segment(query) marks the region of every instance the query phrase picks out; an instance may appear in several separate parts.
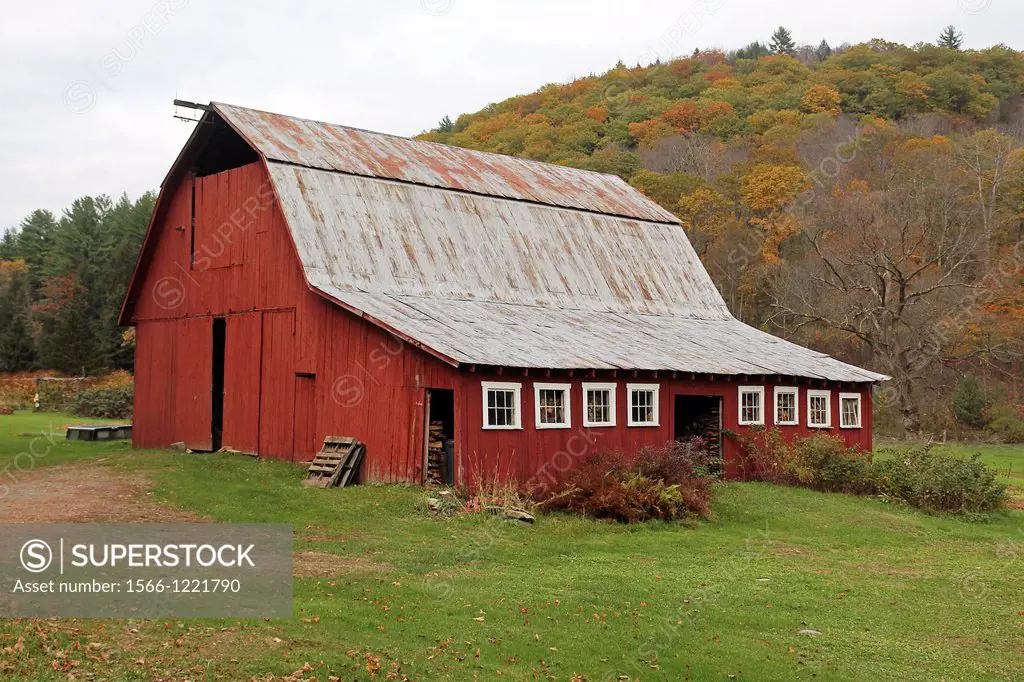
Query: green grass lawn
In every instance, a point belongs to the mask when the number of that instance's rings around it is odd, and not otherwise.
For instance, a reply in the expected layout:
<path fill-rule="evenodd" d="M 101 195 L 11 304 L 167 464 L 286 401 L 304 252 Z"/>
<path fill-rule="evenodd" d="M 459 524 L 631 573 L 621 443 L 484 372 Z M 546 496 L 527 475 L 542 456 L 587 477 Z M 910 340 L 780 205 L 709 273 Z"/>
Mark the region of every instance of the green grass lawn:
<path fill-rule="evenodd" d="M 132 451 L 123 443 L 82 444 L 57 441 L 38 467 L 98 460 L 114 470 L 144 474 L 157 482 L 154 498 L 221 521 L 293 523 L 297 550 L 321 552 L 332 575 L 296 579 L 294 620 L 0 621 L 0 677 L 66 681 L 70 659 L 79 679 L 136 680 L 281 678 L 310 665 L 299 679 L 469 679 L 704 680 L 891 679 L 958 680 L 1024 679 L 1024 512 L 1011 511 L 981 523 L 929 515 L 868 499 L 757 484 L 725 484 L 717 490 L 712 521 L 688 525 L 656 523 L 630 527 L 545 515 L 533 527 L 479 516 L 436 519 L 425 513 L 424 492 L 417 488 L 370 486 L 328 491 L 302 489 L 300 468 L 241 456 Z M 45 428 L 49 415 L 0 416 L 0 469 L 29 446 L 25 433 Z M 984 452 L 990 463 L 1024 471 L 1024 448 Z M 54 415 L 55 425 L 76 420 Z"/>

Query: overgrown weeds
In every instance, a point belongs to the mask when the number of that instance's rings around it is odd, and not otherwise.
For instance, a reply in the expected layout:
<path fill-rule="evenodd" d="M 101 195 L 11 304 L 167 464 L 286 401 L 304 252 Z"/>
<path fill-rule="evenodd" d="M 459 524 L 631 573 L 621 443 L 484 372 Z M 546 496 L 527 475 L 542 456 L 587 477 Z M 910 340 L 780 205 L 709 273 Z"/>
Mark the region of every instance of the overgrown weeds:
<path fill-rule="evenodd" d="M 431 491 L 428 497 L 428 506 L 433 513 L 439 516 L 453 516 L 464 514 L 486 513 L 525 520 L 524 515 L 530 515 L 537 510 L 537 504 L 522 488 L 516 481 L 488 479 L 479 474 L 475 478 L 471 488 L 465 491 L 460 491 L 448 488 Z"/>

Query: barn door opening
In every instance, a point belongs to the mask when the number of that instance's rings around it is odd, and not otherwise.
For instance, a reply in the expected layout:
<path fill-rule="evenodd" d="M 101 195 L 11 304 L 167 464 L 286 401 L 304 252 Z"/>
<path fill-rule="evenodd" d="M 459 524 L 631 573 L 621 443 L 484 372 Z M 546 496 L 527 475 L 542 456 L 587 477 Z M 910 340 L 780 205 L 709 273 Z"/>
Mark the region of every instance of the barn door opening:
<path fill-rule="evenodd" d="M 455 430 L 454 409 L 454 391 L 449 389 L 426 389 L 426 436 L 425 440 L 426 482 L 435 485 L 455 485 L 454 439 Z"/>
<path fill-rule="evenodd" d="M 688 395 L 676 395 L 674 405 L 674 441 L 687 441 L 694 437 L 701 437 L 705 439 L 716 457 L 721 457 L 722 435 L 722 398 L 718 396 Z"/>
<path fill-rule="evenodd" d="M 212 384 L 211 393 L 212 417 L 211 421 L 212 427 L 211 441 L 213 451 L 221 450 L 223 438 L 224 410 L 225 364 L 226 322 L 225 318 L 214 318 L 213 323 L 212 368 Z"/>

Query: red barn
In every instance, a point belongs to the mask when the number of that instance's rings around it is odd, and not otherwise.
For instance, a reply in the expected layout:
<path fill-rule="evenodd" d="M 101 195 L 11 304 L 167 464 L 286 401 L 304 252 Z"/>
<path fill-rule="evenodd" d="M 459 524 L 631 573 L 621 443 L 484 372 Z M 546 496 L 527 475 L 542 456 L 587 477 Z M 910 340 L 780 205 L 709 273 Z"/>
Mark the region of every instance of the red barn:
<path fill-rule="evenodd" d="M 122 313 L 122 323 L 137 329 L 134 445 L 160 448 L 179 441 L 198 451 L 225 448 L 288 460 L 309 461 L 326 435 L 356 436 L 368 446 L 362 475 L 366 480 L 422 482 L 431 473 L 463 485 L 481 474 L 528 480 L 556 475 L 596 448 L 633 450 L 693 434 L 712 434 L 760 423 L 792 435 L 827 431 L 864 448 L 871 448 L 871 385 L 887 378 L 769 335 L 735 320 L 694 252 L 677 218 L 612 176 L 214 103 L 210 105 L 165 179 Z M 720 440 L 729 471 L 736 472 L 737 445 Z"/>

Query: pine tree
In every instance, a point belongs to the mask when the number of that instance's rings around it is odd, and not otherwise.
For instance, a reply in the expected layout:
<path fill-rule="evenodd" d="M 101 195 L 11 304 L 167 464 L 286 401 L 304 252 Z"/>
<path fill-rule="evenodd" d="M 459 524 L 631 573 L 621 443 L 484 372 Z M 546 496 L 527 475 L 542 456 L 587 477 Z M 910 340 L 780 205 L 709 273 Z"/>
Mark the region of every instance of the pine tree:
<path fill-rule="evenodd" d="M 34 368 L 36 357 L 35 349 L 23 314 L 13 311 L 0 328 L 0 372 L 16 372 L 29 370 Z M 9 301 L 0 302 L 0 314 L 8 316 Z"/>
<path fill-rule="evenodd" d="M 769 46 L 770 50 L 775 54 L 781 54 L 794 55 L 796 46 L 790 31 L 781 25 L 773 34 Z"/>
<path fill-rule="evenodd" d="M 827 41 L 823 39 L 815 51 L 816 56 L 819 62 L 824 60 L 828 58 L 832 54 L 832 50 Z"/>
<path fill-rule="evenodd" d="M 772 51 L 766 46 L 758 41 L 754 41 L 743 47 L 737 50 L 735 54 L 737 59 L 757 59 L 763 56 L 769 55 Z"/>
<path fill-rule="evenodd" d="M 24 259 L 28 268 L 30 285 L 34 291 L 38 289 L 44 277 L 44 271 L 45 261 L 52 244 L 58 226 L 53 214 L 45 210 L 36 210 L 23 220 L 14 238 L 13 252 L 9 257 L 13 259 Z"/>
<path fill-rule="evenodd" d="M 102 364 L 97 357 L 92 321 L 88 311 L 88 293 L 73 273 L 65 276 L 51 278 L 44 283 L 42 300 L 34 306 L 34 312 L 40 323 L 39 356 L 42 366 L 70 374 L 101 368 Z"/>
<path fill-rule="evenodd" d="M 34 343 L 29 331 L 27 320 L 28 303 L 30 302 L 27 271 L 13 272 L 5 287 L 0 288 L 0 372 L 13 372 L 33 369 L 36 357 Z"/>
<path fill-rule="evenodd" d="M 18 232 L 12 228 L 8 228 L 0 240 L 0 260 L 15 260 L 17 257 L 17 244 Z"/>
<path fill-rule="evenodd" d="M 957 422 L 966 428 L 975 429 L 982 429 L 986 424 L 986 411 L 990 405 L 978 380 L 974 376 L 966 375 L 959 380 L 953 395 L 953 411 Z"/>
<path fill-rule="evenodd" d="M 937 42 L 938 46 L 959 51 L 963 41 L 963 34 L 956 29 L 954 25 L 948 25 L 941 33 Z"/>
<path fill-rule="evenodd" d="M 445 115 L 441 120 L 437 128 L 437 132 L 442 133 L 451 133 L 454 129 L 454 125 L 449 116 Z"/>
<path fill-rule="evenodd" d="M 136 258 L 142 244 L 144 233 L 155 203 L 155 194 L 147 193 L 133 203 L 125 195 L 103 216 L 101 240 L 98 246 L 105 259 L 104 267 L 98 272 L 98 287 L 103 294 L 97 302 L 100 312 L 94 325 L 99 359 L 104 367 L 121 368 L 131 368 L 133 360 L 132 352 L 123 345 L 122 330 L 117 324 L 121 305 L 133 271 Z"/>

